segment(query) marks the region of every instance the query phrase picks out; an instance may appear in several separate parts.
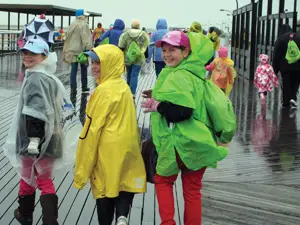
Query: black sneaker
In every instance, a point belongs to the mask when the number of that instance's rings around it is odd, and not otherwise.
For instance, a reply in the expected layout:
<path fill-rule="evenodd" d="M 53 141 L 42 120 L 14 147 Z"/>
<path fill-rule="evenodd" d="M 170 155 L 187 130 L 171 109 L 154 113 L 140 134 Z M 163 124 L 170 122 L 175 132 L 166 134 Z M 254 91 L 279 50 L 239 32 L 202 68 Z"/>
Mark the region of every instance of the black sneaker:
<path fill-rule="evenodd" d="M 82 88 L 82 93 L 89 93 L 90 89 L 91 88 Z"/>

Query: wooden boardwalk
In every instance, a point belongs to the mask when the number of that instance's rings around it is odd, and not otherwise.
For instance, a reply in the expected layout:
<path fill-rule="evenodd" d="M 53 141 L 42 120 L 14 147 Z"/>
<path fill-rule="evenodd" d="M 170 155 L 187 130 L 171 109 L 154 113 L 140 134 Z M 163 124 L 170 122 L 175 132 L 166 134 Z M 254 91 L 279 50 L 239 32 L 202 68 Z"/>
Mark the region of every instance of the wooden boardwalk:
<path fill-rule="evenodd" d="M 259 149 L 252 142 L 253 123 L 259 113 L 259 106 L 253 84 L 240 78 L 236 83 L 231 97 L 235 106 L 238 122 L 238 131 L 230 147 L 230 156 L 221 162 L 218 169 L 208 169 L 205 175 L 203 185 L 203 225 L 255 225 L 259 224 L 270 225 L 295 225 L 300 224 L 300 144 L 297 138 L 298 127 L 283 128 L 286 121 L 282 122 L 282 113 L 279 108 L 278 100 L 280 93 L 276 92 L 269 96 L 267 118 L 272 121 L 277 130 L 272 140 L 275 144 L 270 141 L 264 144 L 263 149 Z M 73 171 L 66 171 L 66 173 L 55 176 L 54 180 L 59 200 L 59 224 L 72 225 L 94 225 L 98 224 L 95 203 L 88 185 L 81 191 L 73 188 Z M 17 221 L 13 217 L 13 211 L 18 205 L 17 198 L 19 178 L 0 148 L 0 225 L 18 225 Z M 147 193 L 135 195 L 129 217 L 130 225 L 159 225 L 160 221 L 154 187 L 152 184 L 147 184 Z M 1 147 L 4 143 L 18 100 L 19 87 L 11 77 L 1 75 L 0 82 L 0 145 Z M 136 100 L 137 118 L 142 138 L 149 136 L 149 128 L 150 116 L 142 112 L 140 105 L 141 100 L 140 91 L 153 87 L 155 80 L 155 75 L 151 73 L 140 77 Z M 184 206 L 182 192 L 181 181 L 179 178 L 175 185 L 174 192 L 176 208 L 176 218 L 177 224 L 183 225 L 183 210 Z M 85 107 L 87 97 L 78 92 L 76 102 L 76 109 L 79 115 L 83 115 L 82 111 Z M 37 191 L 36 208 L 34 214 L 34 224 L 41 224 L 41 208 L 39 202 L 39 191 Z M 59 69 L 59 77 L 69 89 L 69 76 L 68 72 Z M 296 138 L 295 143 L 287 138 L 281 138 L 285 133 Z M 293 120 L 294 125 L 300 124 L 297 118 L 298 112 Z M 93 87 L 94 81 L 89 77 L 89 86 Z M 282 147 L 279 150 L 275 148 L 276 144 Z"/>

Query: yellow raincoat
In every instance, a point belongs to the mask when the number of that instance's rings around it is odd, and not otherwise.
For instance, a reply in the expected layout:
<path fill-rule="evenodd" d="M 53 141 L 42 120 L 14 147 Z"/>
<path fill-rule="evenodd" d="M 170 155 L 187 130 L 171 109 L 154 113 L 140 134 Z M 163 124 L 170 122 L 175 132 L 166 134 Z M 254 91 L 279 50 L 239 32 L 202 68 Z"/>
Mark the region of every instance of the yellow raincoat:
<path fill-rule="evenodd" d="M 220 39 L 216 32 L 215 31 L 211 33 L 208 33 L 207 36 L 212 40 L 214 45 L 214 49 L 215 51 L 219 50 L 220 46 Z"/>
<path fill-rule="evenodd" d="M 236 72 L 234 68 L 234 64 L 233 60 L 230 59 L 226 57 L 227 58 L 219 58 L 219 57 L 215 59 L 214 60 L 210 65 L 212 65 L 212 71 L 211 80 L 222 89 L 225 90 L 225 93 L 228 97 L 233 87 L 234 81 L 236 77 Z"/>
<path fill-rule="evenodd" d="M 107 45 L 101 45 L 93 49 L 100 59 L 101 67 L 100 78 L 97 80 L 98 86 L 90 97 L 86 111 L 86 121 L 79 140 L 76 156 L 74 182 L 74 186 L 79 189 L 83 188 L 90 178 L 93 195 L 95 199 L 106 197 L 117 197 L 120 191 L 139 193 L 146 191 L 146 177 L 144 165 L 140 149 L 140 143 L 136 118 L 136 113 L 132 95 L 128 86 L 121 76 L 124 72 L 125 65 L 123 52 L 118 47 L 109 44 Z"/>

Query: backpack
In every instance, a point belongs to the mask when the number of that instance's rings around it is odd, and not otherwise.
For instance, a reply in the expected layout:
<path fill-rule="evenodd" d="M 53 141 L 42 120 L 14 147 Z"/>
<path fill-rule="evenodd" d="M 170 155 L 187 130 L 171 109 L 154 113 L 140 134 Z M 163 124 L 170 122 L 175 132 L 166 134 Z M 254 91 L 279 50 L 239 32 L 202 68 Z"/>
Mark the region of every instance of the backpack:
<path fill-rule="evenodd" d="M 290 41 L 289 39 L 286 55 L 285 57 L 289 64 L 292 64 L 297 62 L 300 58 L 300 51 L 295 41 L 294 40 L 294 34 L 290 34 Z"/>
<path fill-rule="evenodd" d="M 88 60 L 88 58 L 84 53 L 84 52 L 80 53 L 76 58 L 76 62 L 80 63 L 81 64 L 86 64 Z"/>
<path fill-rule="evenodd" d="M 229 143 L 232 139 L 236 131 L 236 118 L 231 101 L 219 87 L 210 80 L 207 80 L 197 76 L 194 72 L 187 70 L 191 73 L 204 82 L 204 100 L 207 112 L 208 117 L 208 121 L 205 121 L 206 126 L 211 129 L 221 143 Z"/>
<path fill-rule="evenodd" d="M 142 53 L 141 49 L 138 45 L 136 41 L 140 35 L 140 34 L 135 38 L 130 37 L 131 39 L 131 41 L 127 50 L 125 54 L 129 63 L 132 63 L 139 59 L 142 55 Z"/>
<path fill-rule="evenodd" d="M 100 45 L 109 44 L 109 37 L 107 37 L 98 44 Z"/>

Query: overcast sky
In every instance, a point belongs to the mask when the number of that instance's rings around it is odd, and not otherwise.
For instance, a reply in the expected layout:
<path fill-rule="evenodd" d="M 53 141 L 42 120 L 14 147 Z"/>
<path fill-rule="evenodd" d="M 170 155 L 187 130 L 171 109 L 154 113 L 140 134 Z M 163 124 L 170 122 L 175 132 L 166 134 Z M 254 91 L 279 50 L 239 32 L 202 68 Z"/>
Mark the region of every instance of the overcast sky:
<path fill-rule="evenodd" d="M 135 18 L 141 21 L 141 26 L 148 28 L 155 28 L 156 23 L 158 18 L 166 18 L 169 26 L 187 27 L 194 21 L 199 21 L 205 27 L 213 25 L 222 26 L 222 21 L 224 29 L 228 24 L 230 19 L 226 12 L 220 12 L 221 8 L 230 10 L 231 11 L 236 8 L 236 0 L 149 0 L 79 0 L 17 0 L 0 0 L 0 3 L 23 4 L 48 4 L 72 8 L 84 8 L 88 11 L 102 13 L 103 17 L 96 20 L 102 23 L 105 28 L 109 26 L 116 18 L 120 18 L 124 20 L 126 27 L 130 26 L 131 20 Z M 249 0 L 239 0 L 239 6 L 242 6 L 252 1 Z M 2 24 L 5 23 L 5 15 L 2 11 L 1 15 L 2 19 L 0 20 Z M 57 24 L 60 22 L 56 20 Z"/>

